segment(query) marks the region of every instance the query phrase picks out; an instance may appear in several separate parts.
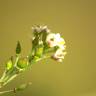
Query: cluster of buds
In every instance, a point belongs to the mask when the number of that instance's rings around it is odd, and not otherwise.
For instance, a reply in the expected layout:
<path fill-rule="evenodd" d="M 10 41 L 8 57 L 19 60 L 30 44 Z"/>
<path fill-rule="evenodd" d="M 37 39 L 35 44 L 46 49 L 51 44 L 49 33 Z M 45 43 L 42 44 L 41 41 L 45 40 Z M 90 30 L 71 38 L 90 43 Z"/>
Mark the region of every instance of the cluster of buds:
<path fill-rule="evenodd" d="M 33 32 L 37 34 L 38 33 L 45 32 L 50 33 L 50 31 L 47 26 L 41 26 L 37 25 L 37 26 L 32 27 Z"/>

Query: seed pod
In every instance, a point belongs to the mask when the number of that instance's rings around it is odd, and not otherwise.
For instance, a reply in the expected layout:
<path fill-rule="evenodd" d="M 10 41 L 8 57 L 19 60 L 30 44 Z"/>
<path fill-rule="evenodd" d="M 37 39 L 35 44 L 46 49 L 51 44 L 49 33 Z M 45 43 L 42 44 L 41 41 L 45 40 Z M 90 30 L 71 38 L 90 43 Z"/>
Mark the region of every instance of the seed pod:
<path fill-rule="evenodd" d="M 17 67 L 21 69 L 23 69 L 27 68 L 27 67 L 29 63 L 27 58 L 20 58 L 17 63 Z"/>
<path fill-rule="evenodd" d="M 19 40 L 17 43 L 16 50 L 16 54 L 20 54 L 21 52 L 21 46 Z"/>

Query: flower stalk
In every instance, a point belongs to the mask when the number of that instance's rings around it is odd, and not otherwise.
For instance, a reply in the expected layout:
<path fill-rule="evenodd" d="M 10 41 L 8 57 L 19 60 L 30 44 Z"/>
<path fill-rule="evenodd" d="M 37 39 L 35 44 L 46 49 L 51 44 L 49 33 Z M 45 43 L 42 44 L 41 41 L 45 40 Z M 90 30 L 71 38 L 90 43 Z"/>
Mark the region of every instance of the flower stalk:
<path fill-rule="evenodd" d="M 55 60 L 59 62 L 62 62 L 63 58 L 64 60 L 65 53 L 66 55 L 65 48 L 66 48 L 64 39 L 61 37 L 59 33 L 53 33 L 49 30 L 47 26 L 36 26 L 32 27 L 33 32 L 32 47 L 32 48 L 29 55 L 25 57 L 21 57 L 21 52 L 22 50 L 21 45 L 19 41 L 17 42 L 16 51 L 16 56 L 12 56 L 6 63 L 5 71 L 4 72 L 0 80 L 0 88 L 1 88 L 10 82 L 15 78 L 21 73 L 28 69 L 33 64 L 34 64 L 39 61 L 46 58 L 50 58 Z M 0 92 L 0 94 L 11 92 L 13 92 L 14 90 L 10 90 L 6 91 Z M 21 88 L 21 87 L 19 88 L 15 88 L 15 91 L 16 91 L 16 90 Z M 25 84 L 27 86 L 25 83 L 23 90 L 25 87 L 24 88 Z"/>

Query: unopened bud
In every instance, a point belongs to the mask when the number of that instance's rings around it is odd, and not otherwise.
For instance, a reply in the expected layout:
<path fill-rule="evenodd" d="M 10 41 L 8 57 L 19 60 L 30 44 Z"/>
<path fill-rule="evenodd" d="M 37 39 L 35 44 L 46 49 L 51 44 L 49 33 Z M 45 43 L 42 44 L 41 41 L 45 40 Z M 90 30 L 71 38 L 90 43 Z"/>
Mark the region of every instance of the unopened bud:
<path fill-rule="evenodd" d="M 6 64 L 6 69 L 9 70 L 13 67 L 13 64 L 11 58 Z"/>

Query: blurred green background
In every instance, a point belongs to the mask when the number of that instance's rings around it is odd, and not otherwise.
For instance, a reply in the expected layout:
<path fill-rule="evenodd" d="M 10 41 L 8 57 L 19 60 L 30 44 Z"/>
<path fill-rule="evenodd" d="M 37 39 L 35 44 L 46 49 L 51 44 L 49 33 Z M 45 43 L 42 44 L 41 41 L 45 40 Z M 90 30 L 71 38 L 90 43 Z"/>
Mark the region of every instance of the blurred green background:
<path fill-rule="evenodd" d="M 65 58 L 63 63 L 58 63 L 50 59 L 41 61 L 33 66 L 31 69 L 25 72 L 18 77 L 5 87 L 1 90 L 5 90 L 13 88 L 18 85 L 25 82 L 32 81 L 32 86 L 25 90 L 16 94 L 16 96 L 96 96 L 96 0 L 0 0 L 0 75 L 1 75 L 4 69 L 4 62 L 6 62 L 10 56 L 15 54 L 15 48 L 17 40 L 20 40 L 22 44 L 22 52 L 25 57 L 29 52 L 29 49 L 31 49 L 31 36 L 32 32 L 31 27 L 36 24 L 41 24 L 48 25 L 49 28 L 54 32 L 60 32 L 65 39 L 67 47 L 67 54 Z M 5 95 L 1 95 L 4 96 L 14 96 L 14 94 L 7 94 Z"/>

